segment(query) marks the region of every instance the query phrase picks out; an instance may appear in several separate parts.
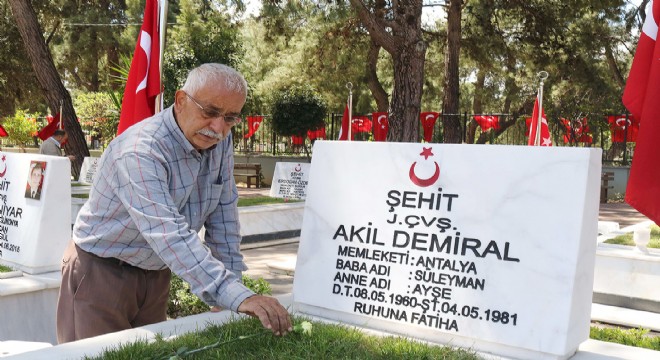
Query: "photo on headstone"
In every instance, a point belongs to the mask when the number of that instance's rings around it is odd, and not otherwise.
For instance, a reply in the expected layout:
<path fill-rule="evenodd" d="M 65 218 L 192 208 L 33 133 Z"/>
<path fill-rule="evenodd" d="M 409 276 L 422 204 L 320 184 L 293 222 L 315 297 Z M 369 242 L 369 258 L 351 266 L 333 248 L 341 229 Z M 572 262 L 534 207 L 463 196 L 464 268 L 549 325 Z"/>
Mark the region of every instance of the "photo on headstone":
<path fill-rule="evenodd" d="M 31 161 L 27 180 L 25 194 L 25 198 L 40 200 L 41 196 L 42 188 L 46 173 L 46 162 L 40 161 Z"/>

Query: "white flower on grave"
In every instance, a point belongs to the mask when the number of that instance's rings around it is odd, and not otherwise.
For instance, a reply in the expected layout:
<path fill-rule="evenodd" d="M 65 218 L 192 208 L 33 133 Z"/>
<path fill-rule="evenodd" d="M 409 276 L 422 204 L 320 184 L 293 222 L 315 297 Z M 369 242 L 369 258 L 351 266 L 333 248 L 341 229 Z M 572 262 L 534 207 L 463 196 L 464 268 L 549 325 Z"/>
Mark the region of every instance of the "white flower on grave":
<path fill-rule="evenodd" d="M 305 335 L 307 335 L 311 334 L 313 326 L 311 322 L 305 321 L 301 322 L 301 323 L 294 326 L 294 332 L 301 333 Z"/>

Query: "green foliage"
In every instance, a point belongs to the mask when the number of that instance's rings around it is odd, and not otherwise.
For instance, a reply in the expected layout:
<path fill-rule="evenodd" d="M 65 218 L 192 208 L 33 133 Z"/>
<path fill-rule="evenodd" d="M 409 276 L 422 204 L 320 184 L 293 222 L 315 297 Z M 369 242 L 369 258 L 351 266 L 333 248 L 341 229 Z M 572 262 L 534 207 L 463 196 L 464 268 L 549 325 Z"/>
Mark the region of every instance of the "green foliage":
<path fill-rule="evenodd" d="M 33 141 L 33 135 L 39 129 L 35 119 L 25 111 L 19 109 L 13 116 L 5 118 L 2 124 L 8 134 L 8 138 L 21 147 L 24 147 Z"/>
<path fill-rule="evenodd" d="M 209 311 L 209 306 L 191 292 L 189 284 L 176 275 L 172 274 L 168 303 L 168 309 L 167 313 L 169 318 L 175 318 L 197 314 Z M 243 275 L 242 280 L 243 284 L 257 294 L 262 295 L 268 295 L 272 293 L 271 285 L 263 278 L 253 279 L 247 275 Z"/>
<path fill-rule="evenodd" d="M 272 105 L 271 112 L 273 128 L 276 133 L 283 136 L 304 136 L 308 131 L 317 129 L 323 125 L 327 112 L 327 108 L 325 102 L 317 92 L 309 87 L 305 86 L 297 86 L 281 90 L 275 93 Z"/>
<path fill-rule="evenodd" d="M 178 336 L 170 340 L 158 338 L 153 342 L 139 341 L 134 343 L 119 345 L 117 349 L 108 350 L 98 358 L 105 359 L 181 359 L 180 354 L 191 352 L 204 347 L 203 351 L 195 354 L 194 359 L 381 359 L 438 359 L 471 360 L 480 359 L 474 351 L 453 348 L 448 346 L 436 346 L 399 337 L 370 335 L 352 327 L 318 322 L 313 322 L 311 333 L 295 332 L 283 337 L 277 337 L 264 330 L 258 319 L 244 318 L 221 325 L 210 326 L 202 331 Z M 308 319 L 293 315 L 292 320 L 294 324 Z"/>
<path fill-rule="evenodd" d="M 0 272 L 6 273 L 4 272 L 9 272 L 13 271 L 13 269 L 9 267 L 2 265 L 0 265 Z"/>
<path fill-rule="evenodd" d="M 215 10 L 204 3 L 200 3 L 192 0 L 180 0 L 179 5 L 181 12 L 177 19 L 176 24 L 170 28 L 171 34 L 164 57 L 163 78 L 165 104 L 172 104 L 175 91 L 183 86 L 188 72 L 193 68 L 205 63 L 220 63 L 235 67 L 241 50 L 241 44 L 238 40 L 238 28 L 230 22 L 229 17 L 223 12 Z"/>
<path fill-rule="evenodd" d="M 631 346 L 651 349 L 656 351 L 660 351 L 660 337 L 656 336 L 651 336 L 648 329 L 639 328 L 635 329 L 603 328 L 592 326 L 590 330 L 590 338 L 596 340 L 622 344 L 627 346 Z"/>
<path fill-rule="evenodd" d="M 81 125 L 91 128 L 91 134 L 100 138 L 105 147 L 115 136 L 119 120 L 119 114 L 112 98 L 105 92 L 90 92 L 88 93 L 79 93 L 73 100 L 77 115 L 80 117 Z"/>
<path fill-rule="evenodd" d="M 636 245 L 633 239 L 633 233 L 627 233 L 615 237 L 611 239 L 605 241 L 605 243 L 623 245 L 632 246 Z M 649 248 L 660 248 L 660 227 L 657 225 L 651 225 L 651 231 L 650 240 L 647 246 Z"/>

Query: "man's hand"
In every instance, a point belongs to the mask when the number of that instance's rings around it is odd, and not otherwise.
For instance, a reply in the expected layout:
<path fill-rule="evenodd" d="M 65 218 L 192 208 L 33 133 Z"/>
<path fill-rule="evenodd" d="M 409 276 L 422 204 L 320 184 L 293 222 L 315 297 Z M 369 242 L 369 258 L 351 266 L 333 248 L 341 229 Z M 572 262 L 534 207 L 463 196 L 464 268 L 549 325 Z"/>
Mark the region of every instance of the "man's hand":
<path fill-rule="evenodd" d="M 287 310 L 275 298 L 261 295 L 254 295 L 244 300 L 238 307 L 238 312 L 259 318 L 263 326 L 268 329 L 272 330 L 275 335 L 282 336 L 292 331 L 291 321 Z"/>

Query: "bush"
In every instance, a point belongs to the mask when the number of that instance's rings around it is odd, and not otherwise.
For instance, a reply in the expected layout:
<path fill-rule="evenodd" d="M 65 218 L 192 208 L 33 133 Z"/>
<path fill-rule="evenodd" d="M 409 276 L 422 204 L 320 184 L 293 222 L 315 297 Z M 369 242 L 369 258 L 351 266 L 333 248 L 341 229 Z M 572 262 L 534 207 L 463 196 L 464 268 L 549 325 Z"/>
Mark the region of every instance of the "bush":
<path fill-rule="evenodd" d="M 34 118 L 24 110 L 17 110 L 13 116 L 5 118 L 2 124 L 8 134 L 8 138 L 20 147 L 24 147 L 33 141 L 33 136 L 39 129 Z"/>
<path fill-rule="evenodd" d="M 177 276 L 172 273 L 168 303 L 168 309 L 167 314 L 169 318 L 177 318 L 207 312 L 209 311 L 210 307 L 190 291 L 190 285 Z M 243 284 L 251 290 L 260 295 L 270 295 L 272 291 L 270 284 L 262 278 L 255 279 L 243 274 L 242 279 Z"/>
<path fill-rule="evenodd" d="M 318 93 L 308 86 L 303 86 L 284 89 L 277 92 L 273 99 L 271 112 L 274 131 L 279 135 L 284 136 L 306 136 L 307 131 L 311 130 L 315 130 L 323 126 L 327 111 L 327 107 L 324 101 Z"/>

